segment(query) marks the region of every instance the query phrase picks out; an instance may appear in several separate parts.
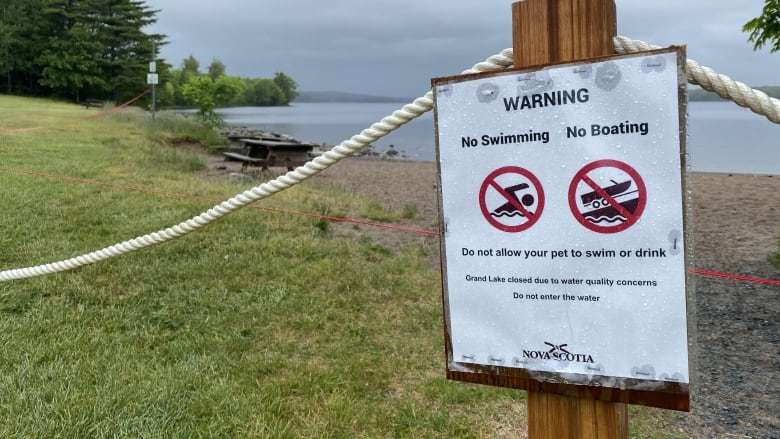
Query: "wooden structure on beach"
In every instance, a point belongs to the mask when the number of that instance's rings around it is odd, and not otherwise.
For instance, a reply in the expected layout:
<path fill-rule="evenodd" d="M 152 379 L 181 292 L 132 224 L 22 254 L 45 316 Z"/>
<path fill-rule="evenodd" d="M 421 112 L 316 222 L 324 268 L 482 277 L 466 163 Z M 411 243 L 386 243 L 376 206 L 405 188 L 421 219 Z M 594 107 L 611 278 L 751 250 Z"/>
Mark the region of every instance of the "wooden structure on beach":
<path fill-rule="evenodd" d="M 234 140 L 242 146 L 238 149 L 224 152 L 225 160 L 230 161 L 241 161 L 243 171 L 250 166 L 259 167 L 263 170 L 273 167 L 286 167 L 289 171 L 304 164 L 312 158 L 315 145 L 288 140 L 279 137 L 265 136 L 256 136 L 249 138 L 238 138 Z"/>

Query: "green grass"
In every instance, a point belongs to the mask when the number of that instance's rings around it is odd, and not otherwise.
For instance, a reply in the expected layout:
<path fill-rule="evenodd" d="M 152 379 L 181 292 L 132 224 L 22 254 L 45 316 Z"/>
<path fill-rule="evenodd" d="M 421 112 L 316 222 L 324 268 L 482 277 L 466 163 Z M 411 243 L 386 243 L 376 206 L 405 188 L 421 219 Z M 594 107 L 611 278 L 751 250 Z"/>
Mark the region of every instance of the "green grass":
<path fill-rule="evenodd" d="M 515 437 L 524 430 L 524 392 L 445 380 L 439 271 L 431 268 L 427 249 L 416 245 L 392 251 L 366 237 L 354 240 L 336 239 L 329 222 L 304 216 L 244 209 L 181 239 L 68 272 L 0 284 L 0 437 L 272 437 L 276 438 Z M 1 96 L 0 128 L 47 127 L 33 132 L 0 133 L 0 157 L 5 168 L 223 199 L 249 188 L 230 180 L 204 180 L 192 172 L 204 166 L 195 154 L 172 146 L 176 138 L 201 139 L 202 134 L 177 134 L 151 122 L 134 110 L 88 122 L 70 123 L 97 110 L 54 102 Z M 0 266 L 4 269 L 41 264 L 68 258 L 176 224 L 207 209 L 212 204 L 10 171 L 0 171 L 2 218 Z M 261 202 L 265 206 L 339 216 L 351 211 L 390 221 L 419 215 L 412 206 L 395 211 L 340 189 L 307 182 Z M 666 412 L 632 408 L 632 438 L 675 438 L 677 417 Z"/>

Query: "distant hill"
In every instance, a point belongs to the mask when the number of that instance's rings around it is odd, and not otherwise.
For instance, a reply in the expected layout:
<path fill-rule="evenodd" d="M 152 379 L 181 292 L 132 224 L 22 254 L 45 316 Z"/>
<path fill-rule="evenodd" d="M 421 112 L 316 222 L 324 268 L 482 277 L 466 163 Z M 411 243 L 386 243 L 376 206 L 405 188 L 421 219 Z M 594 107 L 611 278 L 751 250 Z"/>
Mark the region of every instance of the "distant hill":
<path fill-rule="evenodd" d="M 699 88 L 697 89 L 688 89 L 688 97 L 689 101 L 700 101 L 704 102 L 711 101 L 722 101 L 723 99 L 713 92 L 709 92 Z M 771 97 L 780 99 L 780 86 L 762 86 L 760 87 L 751 87 L 755 89 L 762 91 Z"/>
<path fill-rule="evenodd" d="M 376 96 L 334 91 L 301 91 L 293 102 L 306 103 L 330 102 L 357 103 L 374 103 L 397 102 L 408 102 L 412 99 L 397 97 L 392 97 Z"/>

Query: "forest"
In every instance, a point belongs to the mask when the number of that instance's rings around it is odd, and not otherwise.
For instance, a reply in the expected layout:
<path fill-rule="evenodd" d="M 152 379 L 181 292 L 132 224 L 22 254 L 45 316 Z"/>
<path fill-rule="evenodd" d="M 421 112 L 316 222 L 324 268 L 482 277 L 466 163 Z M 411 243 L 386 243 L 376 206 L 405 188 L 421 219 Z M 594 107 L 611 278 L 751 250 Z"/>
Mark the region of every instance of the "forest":
<path fill-rule="evenodd" d="M 76 102 L 95 99 L 120 103 L 139 95 L 149 88 L 147 77 L 151 61 L 155 61 L 159 82 L 157 88 L 157 105 L 163 107 L 207 107 L 213 105 L 286 105 L 297 96 L 297 85 L 292 78 L 278 71 L 274 78 L 243 78 L 227 76 L 225 65 L 214 57 L 206 72 L 200 72 L 199 63 L 193 56 L 183 60 L 178 70 L 159 56 L 160 47 L 166 45 L 166 35 L 144 33 L 144 28 L 156 22 L 158 10 L 149 8 L 145 1 L 129 0 L 1 0 L 0 5 L 0 94 L 47 97 Z M 139 104 L 150 105 L 151 97 L 146 95 Z"/>

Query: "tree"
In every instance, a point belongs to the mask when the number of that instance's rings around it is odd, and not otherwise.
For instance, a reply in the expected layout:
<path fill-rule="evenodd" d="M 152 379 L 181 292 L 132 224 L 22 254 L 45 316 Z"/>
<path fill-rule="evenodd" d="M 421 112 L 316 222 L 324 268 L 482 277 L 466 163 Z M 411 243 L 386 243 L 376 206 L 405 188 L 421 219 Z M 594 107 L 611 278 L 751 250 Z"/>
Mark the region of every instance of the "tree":
<path fill-rule="evenodd" d="M 67 37 L 62 39 L 53 37 L 50 40 L 50 46 L 39 56 L 39 62 L 43 67 L 39 83 L 50 88 L 59 94 L 80 100 L 80 91 L 86 86 L 97 86 L 103 89 L 106 84 L 102 77 L 102 72 L 94 55 L 99 52 L 101 45 L 95 41 L 87 26 L 81 23 L 76 23 L 68 32 Z"/>
<path fill-rule="evenodd" d="M 780 0 L 765 0 L 765 4 L 761 15 L 747 22 L 743 27 L 743 32 L 750 32 L 748 40 L 754 43 L 754 50 L 758 50 L 766 44 L 771 44 L 770 53 L 780 51 Z M 780 251 L 779 251 L 770 256 L 770 260 L 776 268 L 780 269 Z M 780 238 L 777 242 L 779 248 L 780 246 Z"/>
<path fill-rule="evenodd" d="M 164 105 L 170 105 L 184 107 L 194 105 L 200 109 L 199 114 L 206 119 L 216 116 L 214 109 L 220 106 L 280 106 L 289 104 L 288 96 L 293 97 L 297 95 L 297 84 L 293 79 L 282 73 L 277 73 L 275 78 L 246 78 L 230 76 L 224 73 L 226 69 L 222 62 L 214 57 L 206 73 L 199 73 L 199 62 L 191 55 L 182 61 L 180 69 L 170 71 L 164 92 Z M 229 88 L 238 90 L 230 99 L 215 100 L 211 99 L 214 91 L 211 87 L 224 85 L 231 84 Z M 208 83 L 199 78 L 209 78 L 214 85 Z M 287 96 L 279 85 L 286 87 Z"/>
<path fill-rule="evenodd" d="M 175 101 L 176 91 L 175 87 L 171 80 L 165 81 L 162 85 L 157 87 L 156 96 L 157 101 L 157 105 L 161 107 L 166 106 L 174 105 L 177 103 Z"/>
<path fill-rule="evenodd" d="M 169 80 L 173 87 L 173 99 L 172 104 L 178 106 L 183 106 L 191 104 L 183 94 L 183 88 L 185 84 L 189 83 L 195 78 L 200 76 L 199 67 L 200 69 L 200 62 L 192 55 L 182 60 L 180 69 L 172 71 Z"/>
<path fill-rule="evenodd" d="M 11 93 L 11 73 L 15 66 L 14 58 L 11 55 L 12 48 L 18 41 L 19 24 L 16 17 L 22 14 L 22 9 L 17 1 L 9 0 L 0 5 L 0 74 L 5 75 L 8 89 L 8 93 Z"/>
<path fill-rule="evenodd" d="M 775 52 L 780 51 L 780 0 L 766 0 L 765 5 L 760 16 L 748 21 L 743 27 L 743 32 L 749 32 L 749 41 L 754 43 L 754 50 L 759 50 L 766 44 L 771 45 L 770 52 Z"/>
<path fill-rule="evenodd" d="M 272 80 L 267 78 L 258 78 L 252 81 L 252 88 L 254 92 L 254 101 L 251 105 L 262 106 L 273 106 L 286 105 L 287 103 L 283 90 Z"/>
<path fill-rule="evenodd" d="M 1 7 L 4 15 L 0 20 L 4 23 L 4 34 L 0 46 L 4 49 L 5 55 L 0 54 L 4 59 L 3 68 L 10 68 L 6 73 L 6 84 L 9 93 L 39 94 L 38 78 L 40 69 L 36 62 L 39 55 L 47 46 L 50 33 L 49 25 L 42 16 L 46 0 L 4 0 Z"/>
<path fill-rule="evenodd" d="M 282 92 L 284 96 L 285 100 L 284 105 L 288 104 L 294 100 L 298 96 L 297 87 L 297 83 L 289 76 L 281 72 L 277 72 L 274 77 L 273 81 L 279 88 Z"/>
<path fill-rule="evenodd" d="M 182 74 L 196 76 L 200 74 L 199 69 L 200 64 L 198 60 L 192 55 L 182 61 L 182 68 L 181 70 Z"/>
<path fill-rule="evenodd" d="M 214 58 L 208 68 L 208 74 L 211 79 L 215 81 L 221 76 L 225 75 L 226 71 L 226 66 L 218 59 Z"/>
<path fill-rule="evenodd" d="M 4 75 L 7 91 L 31 94 L 77 96 L 84 93 L 97 97 L 129 98 L 147 87 L 144 81 L 148 63 L 152 58 L 152 40 L 162 46 L 164 35 L 146 35 L 141 29 L 156 21 L 157 11 L 149 9 L 143 0 L 0 0 L 0 74 Z"/>
<path fill-rule="evenodd" d="M 161 42 L 163 37 L 159 35 L 146 35 L 141 29 L 156 22 L 156 10 L 148 9 L 144 1 L 130 0 L 92 0 L 81 3 L 84 8 L 82 12 L 92 19 L 95 27 L 94 37 L 102 44 L 103 48 L 100 58 L 101 69 L 105 72 L 104 78 L 108 85 L 108 91 L 116 101 L 132 98 L 146 87 L 145 80 L 148 64 L 152 57 L 152 40 Z"/>
<path fill-rule="evenodd" d="M 188 83 L 183 86 L 182 92 L 185 97 L 198 107 L 198 116 L 205 122 L 214 126 L 218 126 L 222 124 L 222 120 L 215 111 L 216 107 L 228 103 L 241 91 L 242 85 L 239 79 L 226 76 L 222 76 L 213 82 L 210 77 L 205 75 L 201 75 L 194 78 Z"/>

